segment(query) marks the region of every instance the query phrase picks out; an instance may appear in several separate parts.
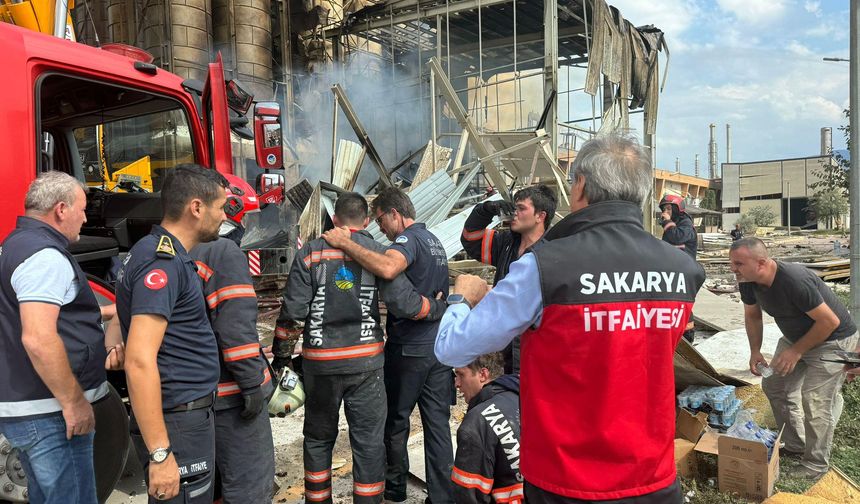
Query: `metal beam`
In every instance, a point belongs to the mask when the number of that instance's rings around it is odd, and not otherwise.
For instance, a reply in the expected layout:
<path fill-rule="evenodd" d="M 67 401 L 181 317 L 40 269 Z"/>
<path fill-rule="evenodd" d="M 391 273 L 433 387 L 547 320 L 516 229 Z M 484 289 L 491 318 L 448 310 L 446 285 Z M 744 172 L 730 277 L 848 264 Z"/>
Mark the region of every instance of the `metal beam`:
<path fill-rule="evenodd" d="M 435 57 L 429 60 L 428 64 L 432 70 L 441 94 L 448 104 L 451 112 L 463 129 L 468 131 L 470 141 L 496 189 L 505 199 L 510 200 L 510 196 L 504 179 L 494 162 L 488 160 L 491 154 L 482 140 L 477 128 L 469 118 L 459 98 L 453 88 L 446 74 Z"/>
<path fill-rule="evenodd" d="M 860 2 L 856 0 L 850 0 L 850 31 L 849 68 L 850 72 L 849 89 L 849 123 L 852 127 L 849 139 L 849 148 L 852 154 L 850 161 L 849 181 L 850 219 L 850 276 L 851 313 L 856 321 L 860 315 L 860 155 L 860 133 L 857 126 L 860 119 Z"/>
<path fill-rule="evenodd" d="M 384 186 L 388 187 L 393 185 L 382 160 L 372 143 L 364 127 L 360 121 L 344 91 L 340 84 L 335 84 L 331 89 L 335 96 L 336 102 L 344 113 L 348 121 L 352 127 L 358 139 L 366 149 L 367 153 L 379 174 L 380 181 Z"/>
<path fill-rule="evenodd" d="M 459 2 L 453 2 L 447 5 L 441 5 L 418 11 L 413 10 L 384 18 L 380 17 L 372 20 L 358 20 L 344 33 L 351 34 L 357 34 L 362 32 L 379 28 L 386 28 L 393 24 L 398 24 L 411 22 L 426 18 L 431 18 L 437 15 L 454 15 L 460 12 L 477 9 L 480 4 L 481 8 L 487 7 L 499 4 L 510 3 L 511 0 L 464 0 Z"/>
<path fill-rule="evenodd" d="M 482 45 L 483 50 L 485 51 L 503 48 L 510 48 L 515 40 L 517 46 L 529 44 L 544 40 L 545 32 L 533 32 L 531 33 L 514 35 L 506 37 L 483 40 Z M 586 34 L 584 25 L 572 25 L 559 30 L 557 37 L 559 39 L 564 39 Z M 456 45 L 451 46 L 457 52 L 463 53 L 473 51 L 478 49 L 478 42 Z M 586 57 L 583 61 L 587 61 Z"/>
<path fill-rule="evenodd" d="M 544 0 L 544 91 L 543 95 L 545 103 L 549 100 L 550 96 L 558 91 L 558 0 Z M 550 148 L 553 159 L 557 159 L 558 145 L 558 124 L 557 100 L 553 100 L 549 107 L 546 124 L 550 138 Z"/>

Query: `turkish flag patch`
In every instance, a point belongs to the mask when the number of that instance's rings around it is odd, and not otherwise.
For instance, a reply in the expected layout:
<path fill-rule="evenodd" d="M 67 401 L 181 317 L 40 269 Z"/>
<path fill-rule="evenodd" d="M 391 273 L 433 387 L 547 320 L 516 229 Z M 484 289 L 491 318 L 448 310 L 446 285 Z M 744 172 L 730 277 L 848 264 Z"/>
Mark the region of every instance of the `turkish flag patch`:
<path fill-rule="evenodd" d="M 166 274 L 163 270 L 159 269 L 154 269 L 146 274 L 144 279 L 144 283 L 146 287 L 152 290 L 158 290 L 162 288 L 167 285 L 168 279 Z"/>

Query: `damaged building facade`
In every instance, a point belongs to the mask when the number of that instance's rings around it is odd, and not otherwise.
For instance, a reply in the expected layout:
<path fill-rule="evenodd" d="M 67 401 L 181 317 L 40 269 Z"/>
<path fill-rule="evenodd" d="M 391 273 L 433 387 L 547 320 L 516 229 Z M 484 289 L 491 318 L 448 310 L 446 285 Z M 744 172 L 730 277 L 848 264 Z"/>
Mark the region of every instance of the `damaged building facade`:
<path fill-rule="evenodd" d="M 138 46 L 153 54 L 157 65 L 187 78 L 203 80 L 207 64 L 221 51 L 229 78 L 238 78 L 259 100 L 281 102 L 286 141 L 284 178 L 292 209 L 288 218 L 301 223 L 296 238 L 303 241 L 314 237 L 323 227 L 338 190 L 356 190 L 369 194 L 390 183 L 409 188 L 427 226 L 455 226 L 454 218 L 487 195 L 488 186 L 505 198 L 518 188 L 540 180 L 557 188 L 561 209 L 567 208 L 569 164 L 581 143 L 608 130 L 632 133 L 654 152 L 659 95 L 666 78 L 668 48 L 660 30 L 653 26 L 636 27 L 603 0 L 419 0 L 412 2 L 389 0 L 93 0 L 78 4 L 73 13 L 79 41 L 93 45 L 116 42 Z M 234 137 L 237 172 L 251 181 L 260 172 L 253 161 L 253 150 Z"/>

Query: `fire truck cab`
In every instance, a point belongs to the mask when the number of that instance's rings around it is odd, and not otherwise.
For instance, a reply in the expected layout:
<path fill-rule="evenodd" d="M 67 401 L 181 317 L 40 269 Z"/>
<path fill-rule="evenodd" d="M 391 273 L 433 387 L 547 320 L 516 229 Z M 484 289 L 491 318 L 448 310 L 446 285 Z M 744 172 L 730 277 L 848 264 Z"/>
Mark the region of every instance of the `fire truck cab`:
<path fill-rule="evenodd" d="M 231 131 L 261 140 L 255 144 L 258 163 L 267 170 L 281 168 L 280 110 L 277 103 L 260 103 L 255 107 L 253 132 L 244 117 L 254 100 L 237 81 L 225 81 L 220 55 L 210 64 L 207 82 L 185 80 L 148 62 L 146 53 L 131 47 L 96 48 L 0 22 L 0 66 L 5 74 L 0 118 L 0 171 L 5 190 L 0 202 L 0 241 L 14 228 L 16 217 L 24 214 L 23 199 L 30 183 L 42 172 L 57 170 L 71 174 L 89 186 L 85 223 L 80 241 L 69 247 L 82 267 L 95 278 L 108 279 L 119 254 L 128 249 L 162 219 L 159 191 L 166 173 L 178 164 L 191 162 L 232 174 Z M 121 474 L 128 447 L 127 418 L 121 400 L 118 395 L 106 421 L 99 424 L 95 447 L 96 474 L 100 500 L 106 499 Z M 0 477 L 0 501 L 27 502 L 26 483 L 21 474 L 5 470 Z M 108 284 L 93 279 L 94 291 L 107 303 L 113 298 Z M 5 467 L 13 454 L 3 448 L 4 439 L 0 434 L 0 465 Z"/>

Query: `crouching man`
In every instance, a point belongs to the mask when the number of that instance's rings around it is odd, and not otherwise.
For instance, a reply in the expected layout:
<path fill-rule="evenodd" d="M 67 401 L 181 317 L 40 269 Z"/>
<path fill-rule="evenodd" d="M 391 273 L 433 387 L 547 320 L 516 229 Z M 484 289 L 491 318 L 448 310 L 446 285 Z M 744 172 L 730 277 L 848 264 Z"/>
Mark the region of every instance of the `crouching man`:
<path fill-rule="evenodd" d="M 520 503 L 524 501 L 523 479 L 519 471 L 519 444 L 520 430 L 519 407 L 519 377 L 514 375 L 504 375 L 492 381 L 501 366 L 501 354 L 488 354 L 480 357 L 467 366 L 455 369 L 455 382 L 468 404 L 468 410 L 457 433 L 457 449 L 452 475 L 456 504 L 497 502 Z"/>

